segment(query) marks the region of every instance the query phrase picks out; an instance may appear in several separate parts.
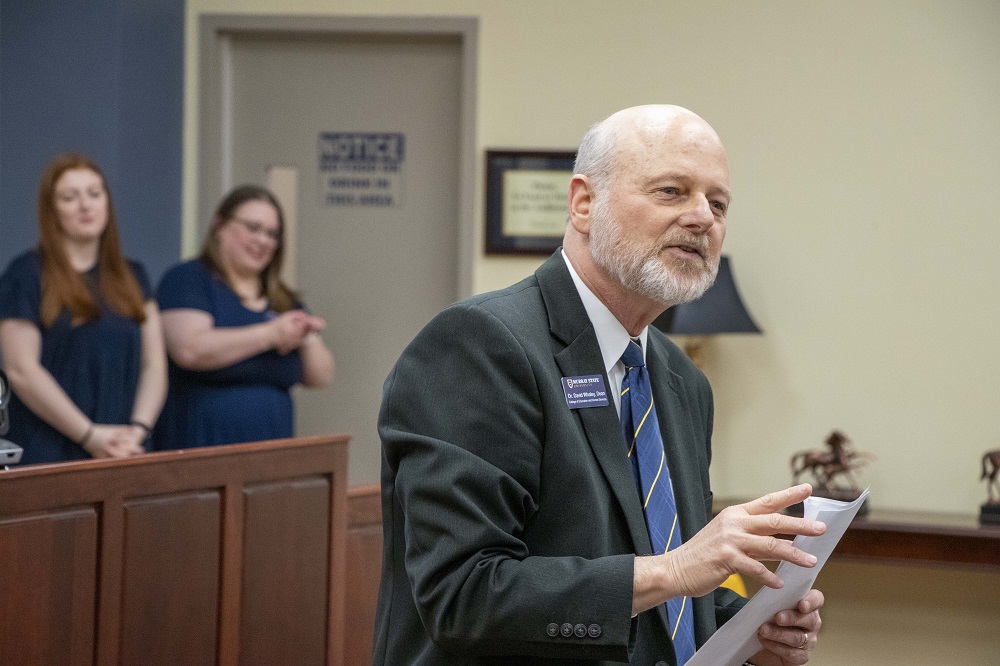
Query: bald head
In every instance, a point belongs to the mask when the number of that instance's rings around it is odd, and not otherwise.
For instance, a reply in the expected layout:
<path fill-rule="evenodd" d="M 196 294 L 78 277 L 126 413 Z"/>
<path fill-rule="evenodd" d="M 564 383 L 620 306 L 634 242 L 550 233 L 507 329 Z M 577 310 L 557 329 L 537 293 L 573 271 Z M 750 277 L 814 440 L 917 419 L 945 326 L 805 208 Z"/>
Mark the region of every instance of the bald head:
<path fill-rule="evenodd" d="M 698 134 L 705 141 L 716 144 L 724 159 L 725 155 L 721 140 L 712 127 L 702 118 L 686 108 L 674 105 L 641 105 L 621 110 L 592 126 L 585 135 L 578 150 L 573 173 L 587 176 L 599 195 L 607 191 L 620 171 L 620 164 L 623 160 L 640 158 L 655 144 L 672 135 L 682 138 L 692 138 Z"/>

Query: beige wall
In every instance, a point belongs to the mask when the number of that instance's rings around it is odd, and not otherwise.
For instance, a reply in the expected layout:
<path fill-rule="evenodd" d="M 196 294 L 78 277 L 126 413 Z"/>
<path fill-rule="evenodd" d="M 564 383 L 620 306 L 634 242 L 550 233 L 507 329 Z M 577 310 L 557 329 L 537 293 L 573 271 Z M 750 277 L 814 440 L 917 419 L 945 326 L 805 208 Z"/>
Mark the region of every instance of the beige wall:
<path fill-rule="evenodd" d="M 653 101 L 680 103 L 700 113 L 716 127 L 729 147 L 734 198 L 725 250 L 731 256 L 743 296 L 766 335 L 716 339 L 705 368 L 717 392 L 714 485 L 719 496 L 751 496 L 788 484 L 788 457 L 799 449 L 818 447 L 831 428 L 840 428 L 879 459 L 862 477 L 878 507 L 975 512 L 987 493 L 978 479 L 980 453 L 1000 446 L 1000 352 L 1000 278 L 992 255 L 1000 244 L 1000 209 L 996 204 L 1000 167 L 1000 6 L 995 0 L 929 0 L 718 1 L 502 0 L 188 0 L 185 141 L 185 248 L 193 252 L 197 171 L 197 19 L 201 13 L 478 16 L 480 22 L 477 148 L 574 148 L 590 123 L 621 107 Z M 868 598 L 830 606 L 830 616 L 843 619 L 815 663 L 927 663 L 980 664 L 986 648 L 997 654 L 996 621 L 984 637 L 946 640 L 953 658 L 921 659 L 919 650 L 906 659 L 859 662 L 859 622 L 878 633 L 883 624 L 926 618 L 898 596 L 880 606 Z M 503 286 L 531 272 L 540 260 L 486 257 L 479 250 L 473 271 L 476 292 Z M 900 579 L 960 586 L 963 599 L 991 581 L 985 593 L 996 599 L 996 575 L 978 579 L 925 570 L 889 568 Z M 839 566 L 829 577 L 832 586 L 860 593 L 881 570 Z M 946 615 L 955 626 L 978 626 L 985 609 L 960 604 Z M 881 649 L 909 655 L 915 634 L 889 632 Z M 471 223 L 481 249 L 481 212 Z M 478 173 L 477 211 L 482 210 L 482 173 Z M 850 617 L 855 608 L 876 609 L 859 619 Z"/>
<path fill-rule="evenodd" d="M 986 495 L 978 478 L 980 453 L 1000 445 L 1000 353 L 1000 278 L 987 251 L 1000 246 L 1000 209 L 994 204 L 1000 173 L 1000 5 L 995 0 L 766 2 L 451 1 L 365 0 L 188 0 L 186 71 L 185 248 L 194 250 L 197 114 L 197 17 L 202 13 L 235 12 L 479 16 L 481 29 L 478 111 L 478 147 L 574 148 L 588 125 L 618 108 L 647 101 L 670 101 L 693 108 L 715 125 L 729 148 L 735 197 L 725 249 L 732 258 L 741 290 L 765 336 L 718 338 L 709 350 L 706 369 L 717 393 L 714 482 L 720 496 L 757 495 L 790 482 L 787 461 L 794 451 L 819 446 L 831 428 L 842 428 L 861 449 L 877 453 L 880 459 L 863 476 L 877 506 L 973 512 Z M 479 251 L 473 271 L 476 292 L 503 286 L 533 271 L 538 259 L 485 257 Z M 481 238 L 481 212 L 471 223 Z"/>

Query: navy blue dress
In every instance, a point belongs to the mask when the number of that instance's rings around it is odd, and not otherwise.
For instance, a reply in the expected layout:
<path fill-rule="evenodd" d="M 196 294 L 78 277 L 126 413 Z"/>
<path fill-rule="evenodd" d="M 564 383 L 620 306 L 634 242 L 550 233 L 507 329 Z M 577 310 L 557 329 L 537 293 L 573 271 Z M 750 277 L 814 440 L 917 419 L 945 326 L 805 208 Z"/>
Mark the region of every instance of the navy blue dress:
<path fill-rule="evenodd" d="M 298 349 L 284 355 L 270 350 L 223 368 L 207 371 L 187 370 L 170 361 L 169 389 L 166 403 L 154 433 L 154 448 L 161 450 L 215 445 L 292 437 L 294 416 L 290 388 L 303 379 L 303 366 Z M 159 305 L 162 311 L 174 309 L 197 309 L 211 314 L 215 327 L 239 327 L 267 322 L 279 315 L 270 310 L 255 311 L 245 308 L 235 292 L 198 258 L 173 267 L 164 276 L 157 290 Z"/>
<path fill-rule="evenodd" d="M 37 251 L 32 250 L 14 259 L 0 278 L 0 319 L 24 319 L 36 324 L 41 334 L 41 364 L 86 416 L 96 424 L 126 424 L 130 422 L 141 369 L 141 325 L 102 306 L 100 318 L 74 327 L 69 312 L 64 310 L 48 329 L 40 320 L 41 286 L 41 262 Z M 13 394 L 9 408 L 10 432 L 6 437 L 24 449 L 21 464 L 87 459 L 91 456 L 80 446 L 37 417 Z M 148 275 L 140 263 L 129 261 L 130 267 L 141 288 L 144 301 L 153 297 Z M 97 295 L 98 271 L 96 267 L 85 275 L 93 293 Z"/>

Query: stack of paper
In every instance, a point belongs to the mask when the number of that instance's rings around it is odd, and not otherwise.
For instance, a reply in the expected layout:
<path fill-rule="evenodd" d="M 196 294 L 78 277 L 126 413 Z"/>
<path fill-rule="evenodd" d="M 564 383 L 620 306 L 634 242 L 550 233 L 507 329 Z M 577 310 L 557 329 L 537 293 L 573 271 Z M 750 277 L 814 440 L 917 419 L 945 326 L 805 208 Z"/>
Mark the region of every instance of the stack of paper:
<path fill-rule="evenodd" d="M 759 627 L 772 619 L 775 614 L 783 610 L 794 608 L 811 588 L 819 572 L 855 516 L 868 494 L 868 488 L 858 498 L 850 503 L 817 497 L 808 497 L 804 503 L 804 518 L 825 523 L 827 528 L 823 535 L 815 537 L 796 536 L 793 543 L 796 547 L 815 556 L 818 560 L 814 567 L 806 568 L 781 561 L 775 573 L 785 584 L 781 589 L 763 588 L 749 601 L 745 607 L 715 633 L 688 662 L 686 666 L 739 666 L 762 648 L 756 634 Z"/>

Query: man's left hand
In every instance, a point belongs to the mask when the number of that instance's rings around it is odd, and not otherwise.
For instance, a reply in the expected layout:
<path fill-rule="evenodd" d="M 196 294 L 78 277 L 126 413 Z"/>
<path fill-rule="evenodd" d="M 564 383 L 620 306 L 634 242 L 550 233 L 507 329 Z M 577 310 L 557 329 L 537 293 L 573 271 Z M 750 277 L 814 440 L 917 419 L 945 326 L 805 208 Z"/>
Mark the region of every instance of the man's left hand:
<path fill-rule="evenodd" d="M 824 603 L 824 595 L 818 590 L 813 589 L 807 593 L 795 608 L 777 613 L 771 621 L 762 625 L 758 631 L 758 637 L 764 649 L 752 657 L 749 661 L 757 666 L 798 666 L 808 662 L 817 643 L 817 632 L 821 625 L 819 610 Z"/>

